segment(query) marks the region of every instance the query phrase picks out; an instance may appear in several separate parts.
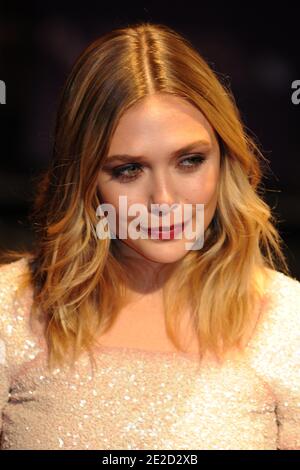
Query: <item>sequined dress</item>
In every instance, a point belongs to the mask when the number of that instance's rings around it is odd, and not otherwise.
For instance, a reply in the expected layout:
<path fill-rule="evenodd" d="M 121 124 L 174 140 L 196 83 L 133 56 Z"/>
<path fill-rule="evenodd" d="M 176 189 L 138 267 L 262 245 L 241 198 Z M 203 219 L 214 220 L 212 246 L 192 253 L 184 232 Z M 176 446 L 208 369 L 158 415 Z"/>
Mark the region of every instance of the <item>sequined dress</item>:
<path fill-rule="evenodd" d="M 278 271 L 273 272 L 266 294 L 270 300 L 242 358 L 227 359 L 221 366 L 210 362 L 201 365 L 182 352 L 159 352 L 123 347 L 102 347 L 97 354 L 98 371 L 92 374 L 88 355 L 81 355 L 73 371 L 67 366 L 49 372 L 46 367 L 45 343 L 30 329 L 29 316 L 32 294 L 30 287 L 21 297 L 16 295 L 18 273 L 27 268 L 27 261 L 23 258 L 0 267 L 0 365 L 1 449 L 116 449 L 213 450 L 245 450 L 300 449 L 300 282 Z"/>

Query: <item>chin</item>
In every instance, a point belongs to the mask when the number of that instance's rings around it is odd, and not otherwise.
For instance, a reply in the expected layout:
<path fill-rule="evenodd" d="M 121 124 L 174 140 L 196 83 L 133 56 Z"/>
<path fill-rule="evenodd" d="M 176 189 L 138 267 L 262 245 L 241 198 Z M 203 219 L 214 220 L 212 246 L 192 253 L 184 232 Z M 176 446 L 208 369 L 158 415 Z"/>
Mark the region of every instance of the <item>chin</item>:
<path fill-rule="evenodd" d="M 134 250 L 142 256 L 150 261 L 160 263 L 173 263 L 178 261 L 184 257 L 189 251 L 185 249 L 185 243 L 176 243 L 176 241 L 163 241 L 155 243 L 151 246 L 144 247 L 140 246 L 131 246 Z"/>

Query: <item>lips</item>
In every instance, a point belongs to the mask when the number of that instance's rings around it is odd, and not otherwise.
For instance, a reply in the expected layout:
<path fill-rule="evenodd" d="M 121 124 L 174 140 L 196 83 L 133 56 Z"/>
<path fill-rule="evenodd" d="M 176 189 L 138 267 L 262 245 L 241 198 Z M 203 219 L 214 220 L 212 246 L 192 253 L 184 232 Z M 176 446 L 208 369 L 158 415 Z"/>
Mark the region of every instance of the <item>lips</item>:
<path fill-rule="evenodd" d="M 180 228 L 182 225 L 182 223 L 180 224 L 173 225 L 175 224 L 171 225 L 173 226 L 167 227 L 161 226 L 158 228 L 153 228 L 154 231 L 170 231 L 175 229 L 173 228 Z M 148 231 L 151 231 L 151 228 L 148 228 Z"/>
<path fill-rule="evenodd" d="M 168 232 L 178 228 L 182 228 L 184 223 L 180 223 L 178 224 L 172 225 L 168 227 L 163 226 L 155 227 L 149 227 L 147 230 L 146 228 L 141 226 L 141 229 L 145 231 L 151 232 Z M 187 223 L 186 221 L 185 223 Z"/>

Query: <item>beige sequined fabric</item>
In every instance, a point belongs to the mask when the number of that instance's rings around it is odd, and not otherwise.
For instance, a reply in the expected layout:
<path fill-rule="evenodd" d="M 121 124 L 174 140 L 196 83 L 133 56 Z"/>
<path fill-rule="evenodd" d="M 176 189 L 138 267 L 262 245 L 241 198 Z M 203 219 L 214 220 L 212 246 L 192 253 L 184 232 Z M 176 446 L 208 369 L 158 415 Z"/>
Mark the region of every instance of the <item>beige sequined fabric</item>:
<path fill-rule="evenodd" d="M 49 372 L 46 367 L 45 344 L 31 328 L 29 322 L 32 293 L 29 287 L 20 299 L 16 294 L 18 272 L 27 269 L 27 261 L 23 258 L 0 268 L 0 367 L 1 449 L 177 449 L 195 450 L 210 449 L 256 449 L 260 450 L 283 449 L 300 449 L 300 282 L 278 271 L 274 271 L 266 293 L 270 299 L 243 356 L 229 359 L 221 365 L 207 361 L 204 365 L 181 352 L 159 352 L 123 347 L 103 347 L 97 351 L 97 369 L 92 371 L 88 355 L 82 355 L 73 371 L 67 366 Z"/>

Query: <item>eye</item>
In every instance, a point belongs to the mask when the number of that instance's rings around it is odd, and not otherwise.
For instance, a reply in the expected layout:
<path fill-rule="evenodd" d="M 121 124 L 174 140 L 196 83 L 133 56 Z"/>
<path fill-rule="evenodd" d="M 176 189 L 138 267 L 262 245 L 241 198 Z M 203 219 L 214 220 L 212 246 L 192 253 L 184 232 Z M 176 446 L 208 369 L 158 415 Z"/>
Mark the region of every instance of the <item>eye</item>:
<path fill-rule="evenodd" d="M 111 170 L 110 171 L 112 178 L 117 180 L 121 182 L 129 182 L 133 181 L 138 178 L 139 174 L 142 170 L 142 165 L 135 163 L 131 163 L 121 166 L 122 167 L 117 167 Z M 203 154 L 193 154 L 182 160 L 179 164 L 180 169 L 185 172 L 188 171 L 192 171 L 200 166 L 204 162 L 206 158 Z"/>
<path fill-rule="evenodd" d="M 191 162 L 190 163 L 186 165 L 182 165 L 182 167 L 184 170 L 185 171 L 190 169 L 194 169 L 194 168 L 199 166 L 200 165 L 204 162 L 205 158 L 202 154 L 196 154 L 198 155 L 193 155 L 186 158 L 181 161 L 181 163 L 187 162 Z"/>
<path fill-rule="evenodd" d="M 141 165 L 132 163 L 133 164 L 128 164 L 124 166 L 115 168 L 113 169 L 111 174 L 113 179 L 117 179 L 121 181 L 124 181 L 136 179 L 137 175 L 137 168 L 141 169 Z"/>

